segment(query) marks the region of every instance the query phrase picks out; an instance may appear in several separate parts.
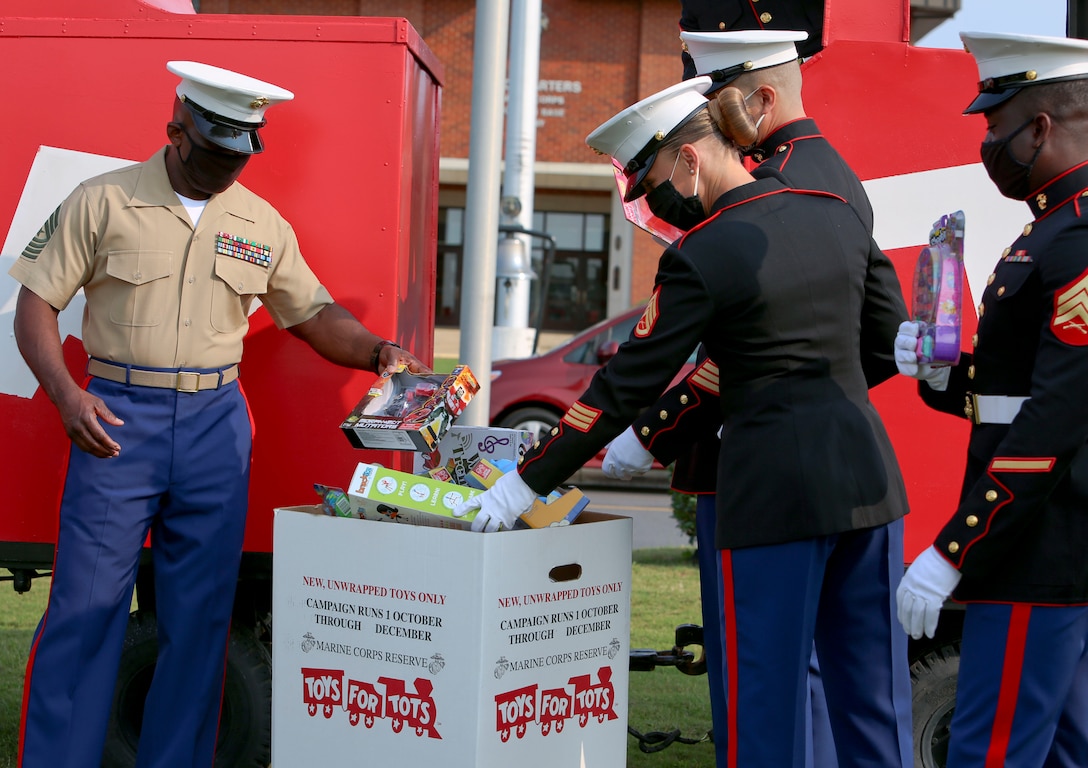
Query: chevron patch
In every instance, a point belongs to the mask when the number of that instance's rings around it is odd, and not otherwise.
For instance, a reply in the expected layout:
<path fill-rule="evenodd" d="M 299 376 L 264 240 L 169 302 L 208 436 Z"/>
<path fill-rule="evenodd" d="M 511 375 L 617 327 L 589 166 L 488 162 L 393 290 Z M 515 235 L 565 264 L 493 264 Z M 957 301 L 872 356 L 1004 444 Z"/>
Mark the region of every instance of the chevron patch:
<path fill-rule="evenodd" d="M 584 433 L 589 432 L 601 415 L 602 411 L 590 407 L 579 401 L 575 401 L 562 418 L 561 421 L 578 430 Z"/>
<path fill-rule="evenodd" d="M 990 472 L 1023 472 L 1032 473 L 1049 472 L 1055 464 L 1055 459 L 1050 457 L 1032 458 L 1020 457 L 1016 458 L 1002 457 L 995 457 L 991 462 L 989 468 Z"/>
<path fill-rule="evenodd" d="M 634 336 L 638 338 L 644 338 L 650 335 L 659 316 L 658 300 L 659 290 L 655 290 L 646 307 L 642 316 L 633 331 Z"/>
<path fill-rule="evenodd" d="M 1051 325 L 1052 331 L 1059 340 L 1073 346 L 1088 346 L 1088 270 L 1076 280 L 1055 294 L 1055 307 Z"/>
<path fill-rule="evenodd" d="M 692 385 L 700 388 L 714 394 L 719 394 L 719 369 L 712 361 L 706 360 L 692 372 L 688 379 Z"/>
<path fill-rule="evenodd" d="M 59 223 L 59 218 L 60 206 L 58 206 L 48 218 L 39 231 L 25 248 L 21 255 L 28 260 L 36 260 L 57 228 Z"/>

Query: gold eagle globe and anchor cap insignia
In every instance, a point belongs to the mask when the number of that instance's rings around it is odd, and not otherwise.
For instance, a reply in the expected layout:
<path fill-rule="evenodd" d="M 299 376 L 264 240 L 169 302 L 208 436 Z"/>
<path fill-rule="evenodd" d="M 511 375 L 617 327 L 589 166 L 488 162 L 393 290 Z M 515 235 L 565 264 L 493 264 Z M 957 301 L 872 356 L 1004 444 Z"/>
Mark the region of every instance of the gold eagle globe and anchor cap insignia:
<path fill-rule="evenodd" d="M 1070 38 L 1019 34 L 979 32 L 960 32 L 965 49 L 976 59 L 979 74 L 978 95 L 964 110 L 964 114 L 973 114 L 993 109 L 1012 97 L 1022 89 L 1049 82 L 1088 78 L 1088 41 Z"/>
<path fill-rule="evenodd" d="M 189 110 L 198 131 L 205 139 L 225 149 L 245 154 L 258 154 L 265 148 L 257 130 L 265 125 L 265 112 L 270 106 L 292 100 L 295 94 L 283 88 L 240 73 L 199 62 L 185 61 L 168 61 L 167 69 L 182 79 L 176 87 L 176 95 Z"/>

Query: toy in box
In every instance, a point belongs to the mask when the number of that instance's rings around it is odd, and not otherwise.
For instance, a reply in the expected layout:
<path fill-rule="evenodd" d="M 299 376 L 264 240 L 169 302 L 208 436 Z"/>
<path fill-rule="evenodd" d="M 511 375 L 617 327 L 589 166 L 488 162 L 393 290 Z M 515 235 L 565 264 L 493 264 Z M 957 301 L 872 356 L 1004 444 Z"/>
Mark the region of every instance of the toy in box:
<path fill-rule="evenodd" d="M 432 451 L 479 389 L 479 384 L 467 365 L 459 365 L 448 374 L 411 374 L 402 365 L 394 374 L 379 378 L 340 426 L 356 448 Z"/>
<path fill-rule="evenodd" d="M 493 462 L 508 460 L 516 464 L 532 446 L 535 436 L 531 431 L 490 427 L 454 425 L 432 451 L 416 453 L 413 458 L 413 473 L 418 474 L 428 473 L 437 479 L 460 484 L 468 484 L 471 470 L 480 461 L 485 459 Z"/>
<path fill-rule="evenodd" d="M 452 516 L 453 510 L 463 501 L 483 493 L 482 489 L 439 481 L 427 475 L 415 475 L 385 468 L 375 464 L 359 463 L 347 490 L 352 516 L 364 519 L 454 529 L 468 530 L 477 514 L 475 510 L 460 518 Z M 588 500 L 578 489 L 572 488 L 549 496 L 547 501 L 538 498 L 532 508 L 521 516 L 515 525 L 515 529 L 564 526 L 570 524 L 588 506 Z"/>
<path fill-rule="evenodd" d="M 958 211 L 941 217 L 934 225 L 930 235 L 930 245 L 922 250 L 916 265 L 913 289 L 912 318 L 919 323 L 919 334 L 916 350 L 919 363 L 956 365 L 960 357 L 961 337 L 961 299 L 964 267 L 963 262 L 964 212 Z"/>

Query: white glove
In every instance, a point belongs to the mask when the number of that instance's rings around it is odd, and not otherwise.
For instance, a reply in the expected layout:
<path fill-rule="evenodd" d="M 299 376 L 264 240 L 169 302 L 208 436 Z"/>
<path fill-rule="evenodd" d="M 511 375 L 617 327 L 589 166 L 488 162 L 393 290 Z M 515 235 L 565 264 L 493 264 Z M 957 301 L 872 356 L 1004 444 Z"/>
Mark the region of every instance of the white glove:
<path fill-rule="evenodd" d="M 492 532 L 502 529 L 511 530 L 519 516 L 530 509 L 538 495 L 522 480 L 515 470 L 502 475 L 490 489 L 463 502 L 453 509 L 454 517 L 462 517 L 474 510 L 480 510 L 472 522 L 471 529 L 477 532 L 481 531 Z"/>
<path fill-rule="evenodd" d="M 945 600 L 957 586 L 961 578 L 961 573 L 931 546 L 919 555 L 904 574 L 896 593 L 898 619 L 908 634 L 915 639 L 921 639 L 923 632 L 928 638 L 933 638 L 938 622 L 939 614 Z"/>
<path fill-rule="evenodd" d="M 602 464 L 602 470 L 606 476 L 616 479 L 629 480 L 635 475 L 642 475 L 651 468 L 654 458 L 652 454 L 644 448 L 635 433 L 633 427 L 629 427 L 610 443 Z"/>
<path fill-rule="evenodd" d="M 894 355 L 897 367 L 901 374 L 927 382 L 934 391 L 944 391 L 947 387 L 951 371 L 950 366 L 919 363 L 917 356 L 917 340 L 920 332 L 919 323 L 915 321 L 903 321 L 899 327 L 894 344 Z"/>

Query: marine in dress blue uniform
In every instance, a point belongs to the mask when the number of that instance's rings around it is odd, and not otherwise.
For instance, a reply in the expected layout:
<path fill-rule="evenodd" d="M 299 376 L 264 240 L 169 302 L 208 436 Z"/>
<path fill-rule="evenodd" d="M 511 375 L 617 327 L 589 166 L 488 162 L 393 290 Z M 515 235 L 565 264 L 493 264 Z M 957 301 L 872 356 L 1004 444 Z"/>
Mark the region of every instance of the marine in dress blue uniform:
<path fill-rule="evenodd" d="M 752 32 L 681 34 L 701 73 L 716 72 L 714 86 L 737 85 L 755 103 L 759 87 L 775 87 L 777 99 L 769 105 L 769 133 L 745 153 L 760 164 L 758 173 L 776 169 L 794 188 L 830 191 L 852 203 L 870 233 L 873 225 L 873 210 L 860 180 L 809 117 L 805 116 L 801 105 L 800 76 L 794 45 L 804 32 Z M 697 495 L 696 520 L 708 677 L 715 720 L 715 742 L 722 760 L 725 743 L 722 720 L 726 709 L 718 643 L 717 561 L 714 555 L 715 506 L 714 497 L 721 419 L 718 398 L 718 368 L 701 353 L 698 368 L 643 413 L 621 439 L 635 439 L 663 465 L 674 464 L 672 489 Z M 814 724 L 814 766 L 837 765 L 815 654 L 812 661 Z M 895 373 L 888 339 L 873 338 L 866 327 L 862 347 L 862 363 L 870 386 L 876 386 Z M 899 293 L 898 280 L 891 261 L 885 258 L 872 265 L 873 296 L 894 296 Z M 896 687 L 901 712 L 910 707 L 910 684 L 908 672 L 901 666 Z M 897 580 L 902 567 L 902 552 L 893 552 L 888 564 L 890 578 Z M 905 717 L 900 735 L 902 753 L 909 750 L 912 735 Z M 897 640 L 896 656 L 906 657 L 906 642 Z"/>
<path fill-rule="evenodd" d="M 801 56 L 807 58 L 822 50 L 822 34 L 824 22 L 824 0 L 716 0 L 682 0 L 679 24 L 681 31 L 702 32 L 718 32 L 748 30 L 765 30 L 769 31 L 800 30 L 807 32 L 807 38 L 797 46 Z M 685 44 L 682 48 L 683 78 L 688 79 L 704 72 L 698 68 Z"/>
<path fill-rule="evenodd" d="M 821 655 L 829 650 L 824 677 L 832 728 L 855 749 L 839 756 L 842 765 L 907 765 L 898 757 L 898 714 L 893 711 L 891 584 L 879 576 L 906 505 L 904 488 L 887 435 L 870 401 L 860 356 L 861 327 L 881 328 L 889 346 L 905 313 L 901 295 L 871 297 L 866 275 L 881 254 L 854 208 L 831 193 L 790 190 L 775 173 L 739 181 L 740 155 L 715 135 L 709 107 L 677 98 L 686 88 L 709 87 L 709 78 L 694 78 L 628 108 L 592 133 L 586 143 L 612 156 L 627 170 L 629 195 L 668 196 L 681 185 L 697 193 L 683 198 L 686 209 L 699 199 L 699 172 L 718 173 L 738 183 L 706 188 L 705 219 L 663 253 L 647 310 L 629 338 L 552 430 L 526 455 L 518 474 L 506 474 L 491 490 L 460 505 L 454 515 L 479 509 L 473 527 L 487 531 L 512 522 L 542 490 L 554 487 L 655 401 L 700 341 L 719 370 L 720 410 L 725 426 L 718 465 L 717 544 L 723 583 L 720 607 L 729 687 L 727 766 L 802 766 L 805 759 L 808 665 L 814 641 Z M 884 614 L 883 644 L 869 635 L 864 615 Z"/>
<path fill-rule="evenodd" d="M 1002 195 L 1026 201 L 1032 215 L 1021 236 L 1002 252 L 980 298 L 974 348 L 952 369 L 918 365 L 909 323 L 896 342 L 904 372 L 922 379 L 919 390 L 928 405 L 972 420 L 962 492 L 958 506 L 929 549 L 921 553 L 905 575 L 899 591 L 899 616 L 912 636 L 933 635 L 945 597 L 966 603 L 959 678 L 947 763 L 948 767 L 1088 766 L 1088 481 L 1088 406 L 1083 387 L 1088 370 L 1088 156 L 1088 41 L 1009 34 L 961 33 L 961 37 L 979 65 L 979 93 L 965 113 L 984 113 L 989 128 L 982 146 L 983 163 Z"/>
<path fill-rule="evenodd" d="M 250 415 L 237 377 L 250 306 L 257 297 L 279 327 L 288 328 L 333 362 L 377 370 L 402 359 L 418 370 L 420 362 L 369 331 L 335 302 L 303 260 L 291 227 L 269 204 L 235 181 L 250 157 L 264 149 L 258 130 L 268 107 L 293 98 L 289 91 L 240 74 L 195 62 L 169 62 L 167 68 L 180 78 L 167 145 L 147 161 L 85 181 L 66 200 L 10 270 L 22 284 L 15 320 L 16 336 L 27 363 L 57 407 L 73 444 L 61 504 L 56 556 L 47 610 L 36 632 L 26 674 L 19 761 L 21 768 L 97 768 L 100 764 L 141 548 L 150 534 L 159 652 L 143 713 L 137 767 L 204 768 L 213 765 L 229 627 L 245 527 L 252 435 Z M 84 389 L 74 383 L 63 361 L 56 315 L 81 287 L 87 296 L 82 339 L 90 357 Z"/>

